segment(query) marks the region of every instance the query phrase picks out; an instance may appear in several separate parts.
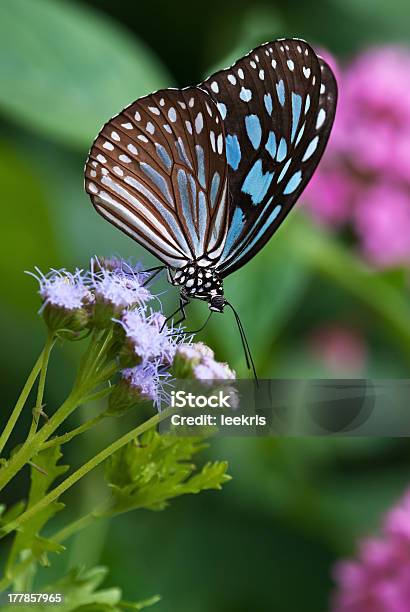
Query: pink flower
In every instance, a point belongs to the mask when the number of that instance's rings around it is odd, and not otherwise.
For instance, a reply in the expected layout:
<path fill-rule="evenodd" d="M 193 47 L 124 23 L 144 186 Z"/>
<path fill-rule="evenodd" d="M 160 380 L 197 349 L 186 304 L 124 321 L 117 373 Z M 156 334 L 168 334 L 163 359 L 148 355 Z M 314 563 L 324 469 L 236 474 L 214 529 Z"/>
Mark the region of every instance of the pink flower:
<path fill-rule="evenodd" d="M 357 233 L 361 241 L 363 252 L 370 261 L 380 267 L 410 263 L 410 194 L 400 186 L 384 182 L 374 185 L 363 192 L 360 205 L 356 208 L 354 221 Z"/>
<path fill-rule="evenodd" d="M 410 51 L 403 48 L 386 47 L 388 48 L 371 49 L 359 56 L 346 70 L 341 82 L 340 105 L 342 109 L 344 130 L 338 133 L 340 150 L 346 155 L 364 172 L 380 173 L 409 182 L 408 157 L 403 160 L 403 152 L 410 149 Z"/>
<path fill-rule="evenodd" d="M 353 225 L 362 251 L 370 263 L 380 267 L 409 264 L 410 158 L 410 50 L 403 47 L 371 48 L 362 53 L 343 70 L 339 70 L 332 59 L 323 54 L 336 72 L 339 89 L 339 99 L 335 122 L 327 149 L 319 168 L 305 193 L 308 208 L 317 221 L 336 227 L 349 222 Z"/>
<path fill-rule="evenodd" d="M 366 346 L 363 337 L 354 329 L 345 326 L 339 325 L 324 325 L 315 330 L 309 340 L 309 346 L 311 351 L 315 358 L 320 360 L 329 372 L 336 375 L 347 374 L 357 374 L 364 370 L 367 354 Z"/>
<path fill-rule="evenodd" d="M 381 537 L 365 539 L 360 543 L 357 560 L 345 560 L 336 564 L 334 575 L 337 585 L 333 600 L 332 612 L 408 612 L 410 599 L 410 489 L 399 504 L 389 511 L 384 520 Z"/>
<path fill-rule="evenodd" d="M 332 226 L 339 226 L 347 222 L 351 216 L 352 207 L 356 195 L 355 191 L 356 187 L 351 177 L 343 166 L 334 164 L 327 167 L 319 168 L 314 175 L 306 192 L 307 205 L 314 218 L 320 223 Z"/>

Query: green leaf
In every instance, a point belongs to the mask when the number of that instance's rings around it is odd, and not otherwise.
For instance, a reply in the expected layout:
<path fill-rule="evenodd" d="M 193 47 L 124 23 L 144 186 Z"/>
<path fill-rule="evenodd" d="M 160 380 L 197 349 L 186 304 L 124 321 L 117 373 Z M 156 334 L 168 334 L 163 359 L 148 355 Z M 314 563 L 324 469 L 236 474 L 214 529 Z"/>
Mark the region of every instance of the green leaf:
<path fill-rule="evenodd" d="M 37 514 L 28 522 L 24 524 L 16 534 L 7 564 L 7 574 L 10 578 L 13 574 L 13 565 L 19 560 L 23 552 L 31 551 L 35 559 L 43 565 L 48 565 L 47 552 L 59 552 L 64 549 L 58 544 L 39 536 L 40 532 L 48 521 L 65 506 L 55 500 Z M 58 462 L 62 455 L 59 447 L 55 446 L 41 452 L 33 458 L 31 470 L 31 483 L 28 502 L 26 509 L 31 508 L 45 496 L 53 482 L 69 468 L 65 465 L 59 465 Z"/>
<path fill-rule="evenodd" d="M 160 435 L 154 431 L 149 431 L 137 441 L 129 444 L 113 455 L 106 464 L 106 479 L 112 492 L 112 498 L 110 507 L 106 514 L 112 515 L 140 508 L 155 510 L 163 510 L 171 499 L 188 493 L 195 494 L 208 489 L 220 489 L 222 484 L 231 478 L 226 474 L 227 462 L 206 463 L 199 471 L 191 461 L 193 456 L 205 447 L 201 438 L 187 437 L 181 438 L 171 435 Z"/>
<path fill-rule="evenodd" d="M 139 602 L 123 602 L 121 598 L 122 590 L 116 587 L 98 590 L 100 586 L 106 578 L 108 571 L 107 567 L 98 566 L 86 571 L 82 568 L 75 568 L 69 571 L 68 574 L 41 589 L 42 593 L 61 593 L 64 599 L 62 603 L 54 604 L 50 603 L 44 604 L 30 604 L 29 609 L 33 612 L 40 612 L 49 610 L 54 607 L 61 612 L 121 612 L 126 609 L 142 610 L 157 603 L 161 598 L 157 595 Z M 21 612 L 24 608 L 21 604 L 6 607 L 9 612 Z"/>
<path fill-rule="evenodd" d="M 38 309 L 40 302 L 37 294 L 37 284 L 31 279 L 24 277 L 24 270 L 32 270 L 35 265 L 47 267 L 51 265 L 58 265 L 59 260 L 46 205 L 45 197 L 41 184 L 38 179 L 29 168 L 25 160 L 20 158 L 11 147 L 1 144 L 0 149 L 0 172 L 2 199 L 5 204 L 2 209 L 2 245 L 4 253 L 10 253 L 9 257 L 0 257 L 0 273 L 5 289 L 2 296 L 3 306 L 11 306 L 19 312 L 33 311 Z"/>
<path fill-rule="evenodd" d="M 88 147 L 102 124 L 126 105 L 142 95 L 170 84 L 169 76 L 152 53 L 140 42 L 134 39 L 118 25 L 98 12 L 73 3 L 50 0 L 3 0 L 0 4 L 0 78 L 2 85 L 0 92 L 0 105 L 7 114 L 16 120 L 64 143 L 81 147 Z"/>

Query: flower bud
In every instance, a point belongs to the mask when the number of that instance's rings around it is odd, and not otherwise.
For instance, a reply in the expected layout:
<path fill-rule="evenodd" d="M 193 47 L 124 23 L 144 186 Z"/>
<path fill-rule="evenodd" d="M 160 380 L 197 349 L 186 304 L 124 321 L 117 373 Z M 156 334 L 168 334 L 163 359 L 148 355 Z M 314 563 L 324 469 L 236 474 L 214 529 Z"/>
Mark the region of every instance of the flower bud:
<path fill-rule="evenodd" d="M 65 270 L 52 270 L 46 275 L 42 274 L 40 270 L 36 269 L 37 274 L 30 273 L 40 284 L 39 294 L 44 302 L 40 311 L 48 327 L 53 333 L 60 332 L 72 332 L 77 333 L 85 329 L 89 323 L 88 304 L 93 301 L 93 296 L 89 290 L 82 271 L 78 270 L 73 274 Z M 73 333 L 65 333 L 67 338 L 73 337 Z"/>

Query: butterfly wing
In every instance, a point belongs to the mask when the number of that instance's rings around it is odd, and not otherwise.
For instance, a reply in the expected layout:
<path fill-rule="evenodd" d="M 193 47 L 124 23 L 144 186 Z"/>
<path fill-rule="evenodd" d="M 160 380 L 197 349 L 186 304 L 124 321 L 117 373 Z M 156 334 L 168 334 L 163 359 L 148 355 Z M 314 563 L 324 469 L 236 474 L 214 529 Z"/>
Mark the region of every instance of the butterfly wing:
<path fill-rule="evenodd" d="M 85 168 L 85 187 L 96 209 L 100 214 L 151 252 L 167 265 L 176 268 L 182 267 L 194 259 L 207 262 L 219 259 L 225 242 L 229 215 L 227 199 L 227 171 L 223 125 L 215 103 L 206 92 L 196 88 L 188 88 L 184 90 L 166 89 L 139 99 L 105 124 L 92 146 Z"/>
<path fill-rule="evenodd" d="M 286 217 L 310 179 L 324 151 L 334 119 L 337 95 L 336 81 L 328 65 L 318 57 L 309 45 L 299 40 L 282 40 L 260 46 L 238 61 L 230 68 L 212 75 L 201 85 L 214 99 L 224 121 L 228 167 L 228 180 L 232 203 L 230 225 L 224 250 L 218 263 L 218 268 L 222 276 L 226 276 L 242 266 L 262 248 Z"/>

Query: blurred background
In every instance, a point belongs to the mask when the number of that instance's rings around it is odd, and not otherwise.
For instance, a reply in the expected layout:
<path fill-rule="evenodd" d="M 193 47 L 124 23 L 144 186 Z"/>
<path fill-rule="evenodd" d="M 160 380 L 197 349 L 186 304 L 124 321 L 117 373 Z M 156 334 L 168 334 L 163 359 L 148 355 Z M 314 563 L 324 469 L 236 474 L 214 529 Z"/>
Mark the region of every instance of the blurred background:
<path fill-rule="evenodd" d="M 142 261 L 145 267 L 155 264 L 153 258 L 96 214 L 83 190 L 83 168 L 89 146 L 104 122 L 133 100 L 160 87 L 192 85 L 266 40 L 289 36 L 305 38 L 329 60 L 339 81 L 340 99 L 335 127 L 324 160 L 294 213 L 259 255 L 226 281 L 226 293 L 241 314 L 261 377 L 298 378 L 408 378 L 410 359 L 410 76 L 409 3 L 403 0 L 233 1 L 133 2 L 129 0 L 2 0 L 0 7 L 0 113 L 1 257 L 2 298 L 0 303 L 2 418 L 6 417 L 42 345 L 45 333 L 37 314 L 39 306 L 36 283 L 24 270 L 85 267 L 91 256 L 116 254 Z M 159 592 L 163 596 L 158 611 L 199 612 L 321 612 L 329 609 L 333 561 L 354 551 L 357 538 L 377 529 L 381 513 L 410 485 L 410 446 L 405 439 L 215 439 L 208 454 L 229 461 L 233 481 L 221 492 L 180 499 L 163 513 L 138 512 L 86 531 L 75 540 L 68 555 L 48 572 L 52 575 L 66 565 L 103 563 L 110 567 L 109 583 L 121 586 L 127 599 L 138 599 Z M 236 328 L 229 314 L 214 318 L 200 337 L 243 376 L 248 377 Z M 47 402 L 51 407 L 63 398 L 75 371 L 77 350 L 57 351 L 47 389 Z M 79 508 L 90 508 L 99 493 L 100 475 L 96 474 L 70 493 Z M 77 465 L 112 434 L 113 424 L 101 428 L 96 437 L 77 444 L 72 464 Z M 189 310 L 189 326 L 202 323 L 207 306 L 195 304 Z M 178 291 L 171 289 L 163 296 L 166 313 L 177 305 Z M 11 500 L 21 494 L 18 484 L 8 494 Z"/>

